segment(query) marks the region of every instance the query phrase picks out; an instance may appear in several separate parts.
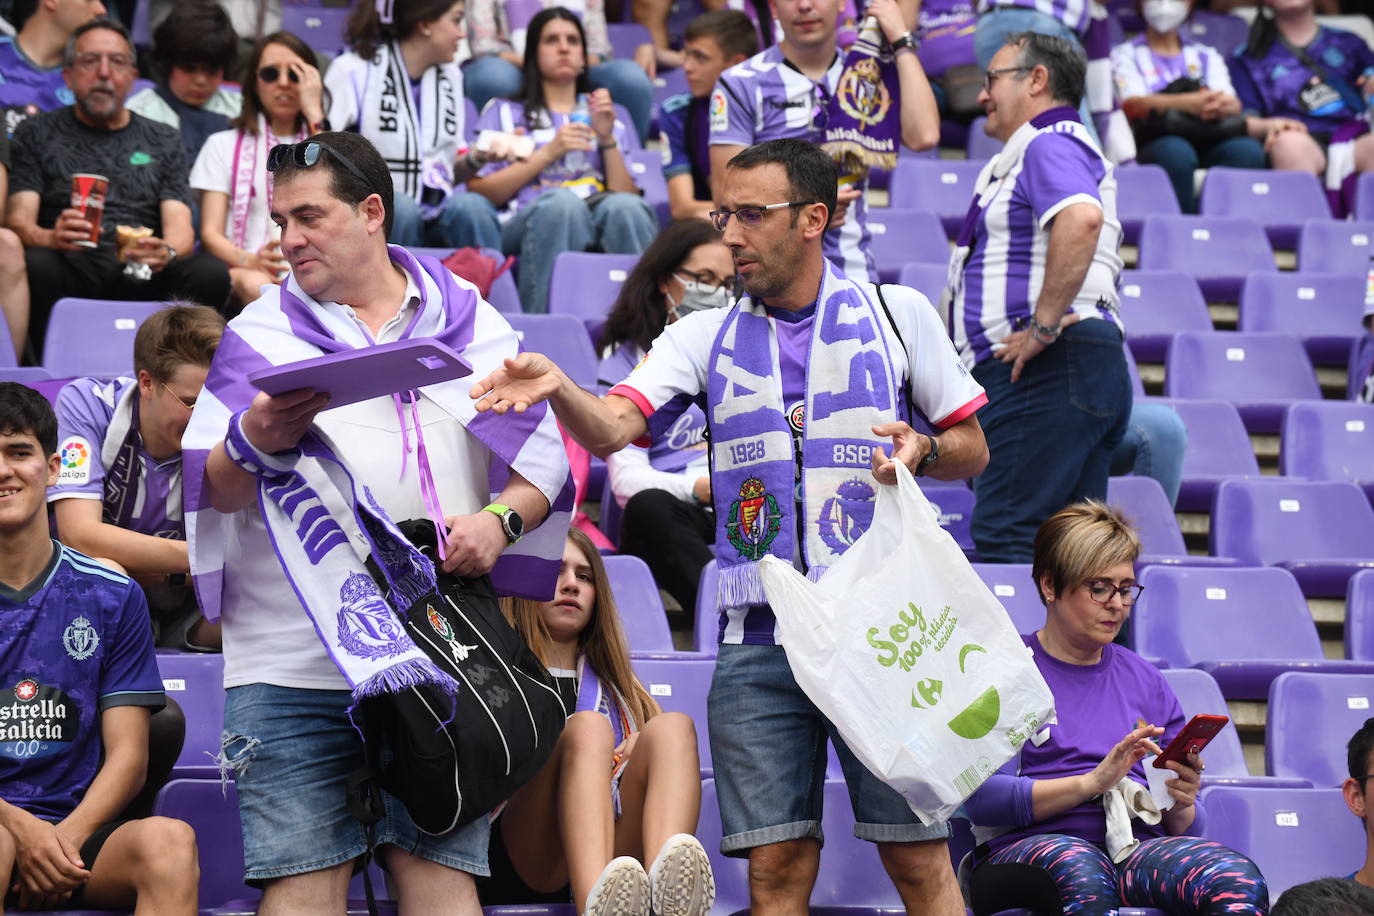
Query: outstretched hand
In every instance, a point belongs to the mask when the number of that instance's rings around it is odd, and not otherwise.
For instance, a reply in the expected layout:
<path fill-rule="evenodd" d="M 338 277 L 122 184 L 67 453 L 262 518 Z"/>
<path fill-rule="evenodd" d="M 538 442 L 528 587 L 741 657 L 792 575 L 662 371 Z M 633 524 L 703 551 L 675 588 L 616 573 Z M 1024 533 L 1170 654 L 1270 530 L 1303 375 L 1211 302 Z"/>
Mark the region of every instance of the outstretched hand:
<path fill-rule="evenodd" d="M 872 455 L 873 476 L 880 484 L 895 485 L 897 481 L 896 476 L 895 461 L 901 461 L 914 474 L 916 467 L 929 451 L 929 444 L 925 436 L 917 432 L 905 422 L 899 421 L 871 426 L 874 435 L 892 438 L 893 450 L 891 457 L 881 448 L 875 448 Z"/>
<path fill-rule="evenodd" d="M 476 402 L 476 411 L 481 412 L 490 410 L 501 416 L 511 410 L 521 414 L 530 407 L 551 398 L 561 387 L 564 377 L 558 366 L 542 354 L 527 352 L 504 360 L 503 366 L 470 387 L 470 395 Z"/>

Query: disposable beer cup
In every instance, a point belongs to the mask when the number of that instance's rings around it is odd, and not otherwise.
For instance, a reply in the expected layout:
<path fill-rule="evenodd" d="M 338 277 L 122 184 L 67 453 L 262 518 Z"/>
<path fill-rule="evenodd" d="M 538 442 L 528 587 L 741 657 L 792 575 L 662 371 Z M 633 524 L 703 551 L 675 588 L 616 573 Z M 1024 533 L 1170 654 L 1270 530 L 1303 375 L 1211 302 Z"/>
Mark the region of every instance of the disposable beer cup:
<path fill-rule="evenodd" d="M 90 222 L 92 226 L 89 237 L 73 243 L 79 246 L 91 248 L 97 248 L 101 235 L 101 225 L 106 196 L 109 186 L 109 179 L 104 176 L 87 173 L 75 173 L 72 178 L 71 208 L 79 211 L 82 218 Z"/>

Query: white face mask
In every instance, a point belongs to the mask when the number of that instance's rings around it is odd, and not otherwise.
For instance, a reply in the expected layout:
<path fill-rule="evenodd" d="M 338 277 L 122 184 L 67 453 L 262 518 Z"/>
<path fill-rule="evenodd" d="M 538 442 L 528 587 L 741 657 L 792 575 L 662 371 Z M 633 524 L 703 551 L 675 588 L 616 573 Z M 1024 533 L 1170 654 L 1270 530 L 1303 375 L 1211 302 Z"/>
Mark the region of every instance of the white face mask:
<path fill-rule="evenodd" d="M 1144 18 L 1149 26 L 1156 31 L 1162 33 L 1169 33 L 1178 28 L 1187 18 L 1189 11 L 1188 3 L 1184 0 L 1146 0 L 1142 10 Z"/>
<path fill-rule="evenodd" d="M 679 319 L 692 312 L 709 309 L 726 307 L 730 305 L 730 296 L 728 287 L 724 285 L 713 287 L 677 274 L 673 275 L 683 284 L 684 290 L 681 302 L 675 302 L 670 294 L 665 293 L 675 319 Z"/>

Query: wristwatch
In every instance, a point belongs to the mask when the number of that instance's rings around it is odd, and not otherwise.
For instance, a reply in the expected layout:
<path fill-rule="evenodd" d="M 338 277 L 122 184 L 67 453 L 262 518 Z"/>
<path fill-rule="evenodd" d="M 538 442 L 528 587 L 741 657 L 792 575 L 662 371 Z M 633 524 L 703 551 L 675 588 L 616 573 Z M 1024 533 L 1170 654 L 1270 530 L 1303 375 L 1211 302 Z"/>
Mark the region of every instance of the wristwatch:
<path fill-rule="evenodd" d="M 915 469 L 914 476 L 924 476 L 928 468 L 939 460 L 939 450 L 938 441 L 934 436 L 926 435 L 930 447 L 928 452 Z"/>
<path fill-rule="evenodd" d="M 919 46 L 919 40 L 909 31 L 890 43 L 894 54 L 903 49 L 907 49 L 915 52 Z"/>
<path fill-rule="evenodd" d="M 524 523 L 522 517 L 513 509 L 505 505 L 492 503 L 484 507 L 482 511 L 491 512 L 499 518 L 509 546 L 513 545 L 522 538 L 524 531 Z"/>
<path fill-rule="evenodd" d="M 178 253 L 174 247 L 164 242 L 167 253 L 167 257 L 165 265 L 170 265 L 177 259 Z"/>

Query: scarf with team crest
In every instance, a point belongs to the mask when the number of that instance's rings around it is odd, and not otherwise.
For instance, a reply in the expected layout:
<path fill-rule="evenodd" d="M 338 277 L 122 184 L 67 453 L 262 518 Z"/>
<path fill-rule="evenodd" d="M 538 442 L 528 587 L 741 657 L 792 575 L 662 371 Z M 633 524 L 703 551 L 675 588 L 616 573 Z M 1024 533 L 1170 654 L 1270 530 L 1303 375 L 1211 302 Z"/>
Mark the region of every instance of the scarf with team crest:
<path fill-rule="evenodd" d="M 901 128 L 898 77 L 894 55 L 885 42 L 876 20 L 870 17 L 865 21 L 857 39 L 846 55 L 844 67 L 829 104 L 822 148 L 840 164 L 842 173 L 863 173 L 870 169 L 893 170 L 897 163 Z"/>

